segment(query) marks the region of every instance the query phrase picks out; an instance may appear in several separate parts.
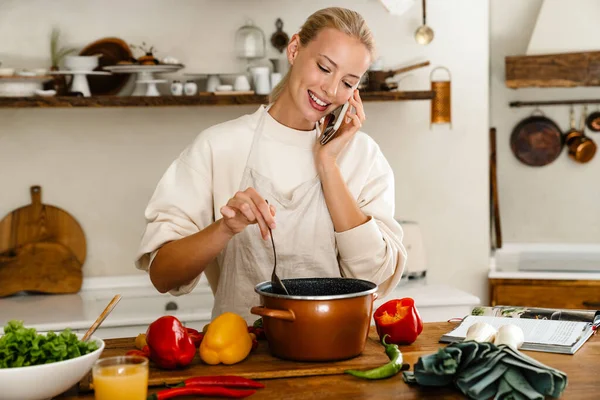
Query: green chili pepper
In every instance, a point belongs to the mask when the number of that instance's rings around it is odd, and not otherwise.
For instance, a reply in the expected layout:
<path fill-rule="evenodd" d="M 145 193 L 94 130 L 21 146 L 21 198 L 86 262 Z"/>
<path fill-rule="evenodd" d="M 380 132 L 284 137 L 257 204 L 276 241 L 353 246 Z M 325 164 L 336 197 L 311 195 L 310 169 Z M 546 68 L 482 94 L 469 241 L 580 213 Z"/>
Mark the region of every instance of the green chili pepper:
<path fill-rule="evenodd" d="M 364 371 L 358 370 L 346 370 L 344 372 L 359 378 L 368 379 L 384 379 L 395 375 L 404 369 L 403 366 L 403 359 L 402 354 L 396 344 L 388 344 L 384 341 L 389 335 L 386 334 L 382 339 L 382 343 L 385 347 L 385 351 L 391 361 L 386 364 L 373 369 Z"/>

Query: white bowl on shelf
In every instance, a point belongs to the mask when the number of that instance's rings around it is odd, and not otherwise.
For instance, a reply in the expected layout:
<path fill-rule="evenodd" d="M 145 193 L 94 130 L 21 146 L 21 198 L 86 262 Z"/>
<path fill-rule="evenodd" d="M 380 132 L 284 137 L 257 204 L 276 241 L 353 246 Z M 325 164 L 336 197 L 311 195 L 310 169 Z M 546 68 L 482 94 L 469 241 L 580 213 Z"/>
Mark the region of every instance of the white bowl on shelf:
<path fill-rule="evenodd" d="M 15 80 L 4 79 L 0 79 L 0 97 L 27 97 L 35 95 L 36 91 L 43 89 L 43 81 L 39 80 L 24 80 L 26 79 L 21 80 L 13 79 Z"/>
<path fill-rule="evenodd" d="M 99 56 L 94 55 L 92 56 L 65 56 L 64 63 L 65 68 L 72 71 L 92 71 L 98 66 L 99 62 Z"/>
<path fill-rule="evenodd" d="M 104 349 L 105 342 L 93 335 L 90 339 L 97 342 L 99 349 L 82 356 L 67 360 L 46 364 L 15 368 L 6 368 L 0 369 L 0 399 L 5 400 L 47 400 L 65 392 L 81 381 L 92 368 Z M 78 339 L 82 338 L 84 334 L 77 334 Z"/>
<path fill-rule="evenodd" d="M 14 68 L 2 67 L 4 68 L 0 68 L 0 76 L 13 76 L 15 71 L 15 69 Z"/>

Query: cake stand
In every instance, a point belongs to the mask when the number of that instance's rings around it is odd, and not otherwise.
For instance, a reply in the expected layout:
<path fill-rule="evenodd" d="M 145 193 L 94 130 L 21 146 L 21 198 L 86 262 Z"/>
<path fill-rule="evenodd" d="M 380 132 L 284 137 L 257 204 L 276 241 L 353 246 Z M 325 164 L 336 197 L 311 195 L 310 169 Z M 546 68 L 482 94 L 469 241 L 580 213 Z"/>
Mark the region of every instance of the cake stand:
<path fill-rule="evenodd" d="M 130 64 L 121 64 L 123 65 L 104 66 L 103 69 L 114 73 L 120 73 L 137 74 L 136 79 L 137 86 L 131 96 L 147 96 L 148 92 L 157 94 L 149 94 L 152 95 L 158 95 L 155 84 L 161 81 L 155 78 L 154 74 L 161 73 L 170 73 L 178 71 L 185 66 L 181 64 L 142 65 Z M 155 86 L 154 88 L 146 87 L 142 83 Z"/>
<path fill-rule="evenodd" d="M 111 72 L 93 71 L 67 71 L 50 71 L 49 74 L 56 75 L 73 75 L 70 92 L 78 92 L 82 93 L 84 97 L 91 97 L 91 94 L 86 76 L 87 75 L 111 75 Z"/>

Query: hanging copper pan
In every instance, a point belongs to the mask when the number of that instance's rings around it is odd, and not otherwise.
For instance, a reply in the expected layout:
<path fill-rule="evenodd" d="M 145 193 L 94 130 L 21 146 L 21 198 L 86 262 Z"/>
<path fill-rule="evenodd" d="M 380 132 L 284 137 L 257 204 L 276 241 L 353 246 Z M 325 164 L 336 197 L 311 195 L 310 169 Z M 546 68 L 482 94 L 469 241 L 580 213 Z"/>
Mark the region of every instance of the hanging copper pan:
<path fill-rule="evenodd" d="M 588 129 L 594 132 L 600 132 L 600 109 L 598 110 L 593 112 L 587 117 L 586 121 L 586 125 Z"/>
<path fill-rule="evenodd" d="M 533 111 L 532 115 L 519 122 L 513 129 L 510 139 L 511 150 L 519 161 L 530 166 L 545 166 L 557 159 L 561 152 L 564 144 L 564 140 L 561 129 L 554 121 L 547 117 L 539 109 Z M 537 110 L 539 115 L 535 115 Z"/>
<path fill-rule="evenodd" d="M 574 122 L 574 118 L 571 116 L 571 124 L 573 133 L 567 135 L 566 139 L 569 157 L 575 161 L 581 163 L 587 163 L 594 157 L 597 149 L 595 142 L 584 134 L 587 110 L 587 106 L 585 106 L 581 118 L 580 131 L 573 131 Z"/>

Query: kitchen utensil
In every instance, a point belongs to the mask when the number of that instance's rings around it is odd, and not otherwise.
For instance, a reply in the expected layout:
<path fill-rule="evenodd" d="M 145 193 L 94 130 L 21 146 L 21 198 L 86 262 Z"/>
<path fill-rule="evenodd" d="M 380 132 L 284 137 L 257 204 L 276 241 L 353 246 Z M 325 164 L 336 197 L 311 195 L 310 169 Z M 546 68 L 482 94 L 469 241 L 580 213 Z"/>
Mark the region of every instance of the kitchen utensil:
<path fill-rule="evenodd" d="M 440 66 L 432 70 L 430 74 L 431 90 L 435 92 L 435 96 L 431 101 L 431 112 L 430 129 L 433 124 L 444 124 L 449 123 L 451 128 L 451 75 L 449 70 L 445 67 Z M 447 72 L 448 76 L 447 80 L 433 81 L 433 75 L 436 70 L 443 70 Z"/>
<path fill-rule="evenodd" d="M 112 311 L 121 299 L 121 294 L 116 294 L 107 306 L 95 321 L 85 334 L 82 339 L 82 341 L 87 341 L 93 334 Z"/>
<path fill-rule="evenodd" d="M 367 90 L 374 91 L 385 90 L 384 86 L 386 82 L 384 81 L 387 79 L 393 77 L 398 74 L 410 71 L 424 67 L 430 65 L 429 61 L 423 62 L 393 70 L 384 71 L 380 70 L 369 70 L 367 78 L 368 83 Z"/>
<path fill-rule="evenodd" d="M 423 24 L 416 30 L 415 35 L 415 39 L 418 44 L 425 45 L 429 44 L 434 38 L 434 33 L 431 28 L 427 26 L 426 21 L 426 0 L 422 0 L 422 12 Z"/>
<path fill-rule="evenodd" d="M 585 135 L 585 125 L 587 110 L 587 106 L 585 106 L 581 118 L 580 130 L 571 133 L 566 139 L 567 143 L 569 157 L 575 161 L 581 163 L 587 163 L 593 158 L 597 150 L 597 146 L 593 140 Z"/>
<path fill-rule="evenodd" d="M 217 86 L 215 91 L 218 92 L 229 92 L 233 90 L 233 86 L 231 85 L 221 85 Z"/>
<path fill-rule="evenodd" d="M 63 245 L 59 243 L 38 242 L 26 244 L 16 250 L 14 254 L 6 254 L 0 255 L 0 297 L 9 296 L 21 292 L 62 294 L 78 292 L 82 284 L 82 266 L 71 251 Z"/>
<path fill-rule="evenodd" d="M 191 377 L 205 375 L 230 375 L 241 376 L 252 379 L 267 379 L 342 375 L 346 369 L 370 369 L 386 364 L 389 360 L 373 326 L 366 341 L 364 350 L 360 356 L 346 360 L 334 362 L 305 362 L 301 363 L 275 358 L 270 352 L 266 341 L 259 340 L 258 346 L 243 362 L 230 365 L 221 364 L 208 367 L 199 357 L 195 357 L 191 364 L 185 368 L 176 370 L 167 370 L 157 367 L 154 363 L 150 363 L 148 383 L 149 387 L 160 387 L 181 382 Z M 135 348 L 134 337 L 106 339 L 106 344 L 101 359 L 105 358 L 124 355 L 129 351 Z M 90 373 L 81 380 L 78 386 L 79 392 L 88 392 L 93 389 L 92 374 Z"/>
<path fill-rule="evenodd" d="M 184 91 L 185 95 L 189 96 L 193 96 L 197 94 L 198 90 L 198 86 L 197 86 L 196 82 L 192 81 L 193 80 L 187 80 L 184 86 Z"/>
<path fill-rule="evenodd" d="M 600 108 L 588 115 L 586 121 L 587 128 L 594 132 L 600 132 Z"/>
<path fill-rule="evenodd" d="M 73 56 L 69 55 L 64 57 L 64 65 L 66 69 L 73 71 L 85 71 L 87 72 L 92 71 L 98 66 L 100 57 L 98 55 L 76 56 L 78 55 Z"/>
<path fill-rule="evenodd" d="M 400 16 L 404 14 L 411 7 L 412 7 L 416 0 L 380 0 L 385 9 L 392 15 Z"/>
<path fill-rule="evenodd" d="M 513 129 L 510 139 L 510 146 L 513 153 L 517 159 L 526 165 L 533 166 L 545 166 L 557 159 L 561 152 L 564 142 L 564 138 L 561 130 L 557 124 L 552 120 L 544 115 L 541 110 L 537 109 L 533 111 L 532 115 L 519 122 Z M 537 113 L 541 115 L 534 115 Z"/>
<path fill-rule="evenodd" d="M 289 292 L 276 273 L 277 262 L 276 251 L 274 240 L 271 228 L 267 225 L 272 244 L 273 249 L 274 261 L 274 265 L 271 278 L 273 289 L 275 293 L 284 294 L 289 295 Z M 268 205 L 268 200 L 267 203 Z"/>
<path fill-rule="evenodd" d="M 398 220 L 403 230 L 403 243 L 407 253 L 407 260 L 402 278 L 408 280 L 426 279 L 427 269 L 426 255 L 422 233 L 419 224 L 414 221 Z"/>
<path fill-rule="evenodd" d="M 97 71 L 104 71 L 103 67 L 116 65 L 122 62 L 133 62 L 134 58 L 131 50 L 127 43 L 121 39 L 114 37 L 107 37 L 96 41 L 88 45 L 80 51 L 79 55 L 84 56 L 98 54 L 102 55 L 98 60 L 98 66 L 94 69 Z M 102 95 L 116 95 L 124 88 L 130 78 L 128 75 L 114 74 L 110 76 L 88 76 L 88 82 L 91 94 L 95 96 Z"/>
<path fill-rule="evenodd" d="M 181 96 L 183 93 L 183 84 L 182 82 L 178 80 L 174 80 L 171 84 L 170 88 L 171 94 L 171 95 L 176 96 Z"/>
<path fill-rule="evenodd" d="M 233 87 L 234 91 L 249 91 L 251 88 L 250 84 L 246 75 L 237 75 Z"/>
<path fill-rule="evenodd" d="M 283 22 L 280 17 L 276 21 L 275 25 L 277 29 L 275 33 L 271 37 L 271 42 L 272 46 L 276 48 L 281 54 L 285 48 L 286 48 L 289 42 L 289 38 L 287 34 L 282 30 L 283 26 Z"/>
<path fill-rule="evenodd" d="M 255 92 L 260 95 L 265 95 L 269 94 L 271 90 L 270 83 L 270 69 L 265 66 L 258 66 L 250 68 L 253 77 L 254 87 Z"/>
<path fill-rule="evenodd" d="M 270 82 L 271 88 L 275 88 L 280 82 L 282 80 L 282 76 L 281 74 L 277 72 L 272 72 L 270 78 Z"/>
<path fill-rule="evenodd" d="M 221 85 L 221 81 L 218 75 L 211 74 L 210 76 L 209 74 L 206 84 L 206 91 L 209 92 L 215 92 L 220 85 Z"/>
<path fill-rule="evenodd" d="M 84 264 L 86 257 L 86 239 L 83 231 L 76 219 L 67 212 L 57 207 L 42 203 L 42 189 L 40 185 L 30 186 L 31 204 L 14 210 L 0 221 L 0 255 L 14 254 L 17 249 L 27 244 L 42 242 L 60 243 L 72 252 L 80 264 Z"/>
<path fill-rule="evenodd" d="M 496 128 L 491 128 L 490 131 L 490 204 L 490 227 L 494 229 L 494 234 L 491 236 L 492 250 L 498 249 L 502 248 L 502 239 L 499 206 L 499 201 L 497 179 L 497 171 L 496 142 Z"/>
<path fill-rule="evenodd" d="M 154 74 L 163 73 L 173 73 L 185 67 L 181 64 L 142 65 L 124 64 L 121 65 L 115 65 L 103 67 L 104 70 L 111 72 L 114 74 L 136 74 L 135 81 L 138 83 L 152 81 L 156 81 L 153 83 L 158 83 Z M 149 88 L 144 86 L 143 84 L 137 84 L 131 96 L 147 96 Z M 151 87 L 151 93 L 157 93 L 156 89 Z"/>
<path fill-rule="evenodd" d="M 258 59 L 265 57 L 265 51 L 266 43 L 263 31 L 255 25 L 252 20 L 247 20 L 246 24 L 238 29 L 235 34 L 235 46 L 237 57 L 249 60 Z"/>
<path fill-rule="evenodd" d="M 0 76 L 0 97 L 27 97 L 35 95 L 36 91 L 43 90 L 44 83 L 52 80 L 52 77 L 46 76 L 34 76 L 30 77 L 14 75 L 12 76 Z"/>
<path fill-rule="evenodd" d="M 29 291 L 45 293 L 75 293 L 80 289 L 82 282 L 82 269 L 86 256 L 86 239 L 80 225 L 68 212 L 56 207 L 41 203 L 41 186 L 32 186 L 30 190 L 31 196 L 31 204 L 13 211 L 0 221 L 0 296 L 10 295 L 22 291 Z"/>
<path fill-rule="evenodd" d="M 358 356 L 364 350 L 370 324 L 377 287 L 376 283 L 353 278 L 337 277 L 335 278 L 306 278 L 284 279 L 283 283 L 292 295 L 277 294 L 271 282 L 267 281 L 255 286 L 255 291 L 260 295 L 261 306 L 251 307 L 251 313 L 262 317 L 266 336 L 269 344 L 269 349 L 274 356 L 284 359 L 300 361 L 330 361 L 347 359 Z"/>
<path fill-rule="evenodd" d="M 110 72 L 100 71 L 53 71 L 49 74 L 56 75 L 72 75 L 72 78 L 69 91 L 81 93 L 85 97 L 91 97 L 91 93 L 88 82 L 87 76 L 97 75 L 104 76 L 110 75 Z"/>
<path fill-rule="evenodd" d="M 569 117 L 569 125 L 570 127 L 569 131 L 565 132 L 564 136 L 566 145 L 568 146 L 570 142 L 571 142 L 577 137 L 583 136 L 583 132 L 582 132 L 576 128 L 574 109 L 573 105 L 570 106 Z"/>
<path fill-rule="evenodd" d="M 161 95 L 158 89 L 157 84 L 166 83 L 169 81 L 165 79 L 150 79 L 146 80 L 137 80 L 136 82 L 137 86 L 142 87 L 146 84 L 144 96 L 151 97 L 157 97 L 161 96 Z"/>

